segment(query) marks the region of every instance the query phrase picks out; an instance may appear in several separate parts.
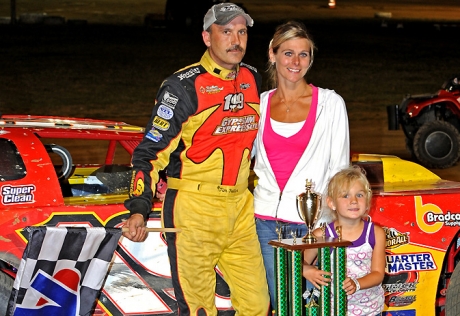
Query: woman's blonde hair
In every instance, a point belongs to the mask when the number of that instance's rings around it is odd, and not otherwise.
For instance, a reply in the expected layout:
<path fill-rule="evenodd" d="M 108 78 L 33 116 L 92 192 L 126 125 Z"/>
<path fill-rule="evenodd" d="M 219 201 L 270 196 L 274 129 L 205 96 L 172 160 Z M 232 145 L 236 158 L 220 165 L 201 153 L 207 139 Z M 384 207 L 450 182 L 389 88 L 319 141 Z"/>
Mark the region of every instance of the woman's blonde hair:
<path fill-rule="evenodd" d="M 314 56 L 315 45 L 304 24 L 300 22 L 294 21 L 289 21 L 277 27 L 273 37 L 270 42 L 268 50 L 268 54 L 270 54 L 270 49 L 276 54 L 280 46 L 285 42 L 292 39 L 307 39 L 310 43 L 310 50 L 311 59 L 310 63 L 309 68 L 310 69 L 313 62 Z M 270 61 L 270 55 L 269 56 L 268 66 L 267 70 L 268 76 L 268 81 L 271 89 L 277 87 L 277 79 L 276 68 L 275 64 Z"/>
<path fill-rule="evenodd" d="M 358 166 L 354 166 L 343 169 L 337 173 L 330 179 L 327 192 L 327 196 L 331 199 L 335 201 L 339 197 L 344 195 L 344 193 L 348 192 L 352 185 L 357 181 L 358 181 L 363 185 L 366 196 L 366 205 L 368 209 L 371 203 L 372 193 L 369 182 L 365 174 L 363 169 Z"/>

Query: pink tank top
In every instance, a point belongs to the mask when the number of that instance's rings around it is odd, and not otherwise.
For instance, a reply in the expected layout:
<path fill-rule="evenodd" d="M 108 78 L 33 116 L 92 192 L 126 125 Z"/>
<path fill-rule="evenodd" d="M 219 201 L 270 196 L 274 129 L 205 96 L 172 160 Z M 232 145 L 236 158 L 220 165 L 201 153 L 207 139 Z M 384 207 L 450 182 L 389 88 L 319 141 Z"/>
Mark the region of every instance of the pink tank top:
<path fill-rule="evenodd" d="M 268 96 L 267 112 L 265 120 L 265 128 L 263 134 L 263 140 L 269 161 L 281 192 L 282 192 L 289 178 L 303 153 L 306 149 L 311 137 L 316 120 L 316 116 L 318 100 L 318 88 L 312 85 L 312 98 L 310 110 L 306 120 L 303 126 L 299 132 L 287 138 L 276 133 L 273 129 L 270 120 L 270 108 L 271 98 L 274 92 L 274 91 Z"/>

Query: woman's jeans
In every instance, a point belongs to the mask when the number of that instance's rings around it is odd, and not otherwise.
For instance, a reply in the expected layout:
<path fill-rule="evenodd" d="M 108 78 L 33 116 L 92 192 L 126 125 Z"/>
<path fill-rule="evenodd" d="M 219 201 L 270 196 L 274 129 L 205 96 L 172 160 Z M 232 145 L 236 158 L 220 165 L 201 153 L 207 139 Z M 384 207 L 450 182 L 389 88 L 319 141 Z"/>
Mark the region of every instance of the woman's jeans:
<path fill-rule="evenodd" d="M 279 228 L 282 235 L 281 239 L 292 238 L 293 233 L 299 239 L 303 237 L 308 232 L 305 224 L 290 223 L 271 220 L 263 220 L 256 217 L 256 227 L 259 240 L 261 247 L 266 272 L 272 308 L 276 310 L 276 297 L 274 255 L 274 247 L 267 243 L 272 240 L 278 240 L 279 237 L 276 229 Z"/>

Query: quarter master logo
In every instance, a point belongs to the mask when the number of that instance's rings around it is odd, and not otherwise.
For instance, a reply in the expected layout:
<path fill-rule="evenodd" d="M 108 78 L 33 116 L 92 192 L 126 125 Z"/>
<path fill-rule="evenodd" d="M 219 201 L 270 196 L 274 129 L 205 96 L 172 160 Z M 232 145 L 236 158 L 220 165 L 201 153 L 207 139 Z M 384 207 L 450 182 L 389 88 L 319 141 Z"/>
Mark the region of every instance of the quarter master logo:
<path fill-rule="evenodd" d="M 406 254 L 396 254 L 386 255 L 386 273 L 390 274 L 394 274 L 398 273 L 402 271 L 408 272 L 409 271 L 423 271 L 436 270 L 437 268 L 434 259 L 430 253 L 408 253 Z"/>

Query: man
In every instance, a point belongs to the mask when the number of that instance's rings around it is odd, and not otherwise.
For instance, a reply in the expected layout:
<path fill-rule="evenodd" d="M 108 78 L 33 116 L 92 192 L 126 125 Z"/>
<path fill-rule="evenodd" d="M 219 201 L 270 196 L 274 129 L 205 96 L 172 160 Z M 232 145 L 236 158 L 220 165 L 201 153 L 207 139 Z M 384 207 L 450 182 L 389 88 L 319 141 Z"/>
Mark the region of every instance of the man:
<path fill-rule="evenodd" d="M 123 235 L 134 241 L 143 241 L 146 237 L 144 223 L 150 210 L 156 183 L 159 179 L 158 172 L 166 168 L 168 176 L 166 194 L 163 205 L 163 223 L 165 227 L 180 228 L 181 233 L 167 233 L 168 253 L 170 260 L 173 284 L 178 305 L 179 315 L 217 315 L 215 304 L 215 291 L 216 281 L 214 268 L 217 264 L 230 288 L 232 304 L 238 316 L 268 315 L 269 299 L 264 267 L 255 228 L 252 195 L 247 189 L 252 145 L 256 135 L 259 118 L 259 93 L 261 78 L 254 68 L 241 63 L 247 45 L 247 27 L 253 25 L 253 19 L 236 5 L 231 3 L 220 3 L 212 7 L 205 16 L 202 37 L 207 49 L 199 63 L 193 64 L 175 73 L 164 81 L 158 93 L 150 122 L 147 126 L 145 137 L 133 154 L 133 177 L 131 182 L 130 199 L 124 202 L 131 215 L 124 225 L 131 230 Z"/>

